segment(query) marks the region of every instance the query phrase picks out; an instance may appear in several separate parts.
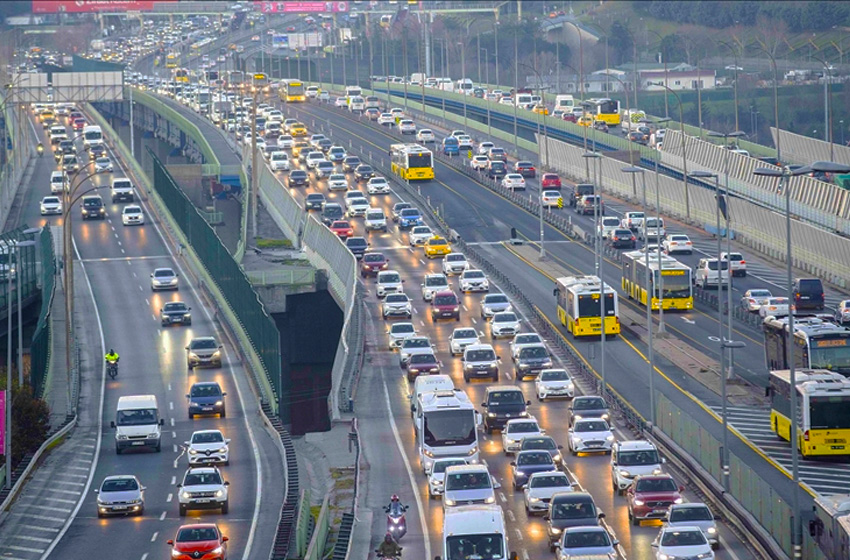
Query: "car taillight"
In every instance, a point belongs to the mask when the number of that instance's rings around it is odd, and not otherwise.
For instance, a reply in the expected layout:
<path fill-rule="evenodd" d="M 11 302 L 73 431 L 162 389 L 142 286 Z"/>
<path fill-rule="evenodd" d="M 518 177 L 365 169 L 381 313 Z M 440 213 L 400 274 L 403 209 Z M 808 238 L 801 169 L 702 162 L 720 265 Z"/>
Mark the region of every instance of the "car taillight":
<path fill-rule="evenodd" d="M 809 441 L 809 430 L 805 430 L 803 435 L 804 439 L 804 441 Z"/>
<path fill-rule="evenodd" d="M 631 239 L 629 240 L 636 241 L 636 237 L 635 236 L 631 236 Z"/>
<path fill-rule="evenodd" d="M 744 264 L 746 264 L 746 261 L 742 259 L 742 260 L 739 261 L 739 263 L 743 265 Z"/>

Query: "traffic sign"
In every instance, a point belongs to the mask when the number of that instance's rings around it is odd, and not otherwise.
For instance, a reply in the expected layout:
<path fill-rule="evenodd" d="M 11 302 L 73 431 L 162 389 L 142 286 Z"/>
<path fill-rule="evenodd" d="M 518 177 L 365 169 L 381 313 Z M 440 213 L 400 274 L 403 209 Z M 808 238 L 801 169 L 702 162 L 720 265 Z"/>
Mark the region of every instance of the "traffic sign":
<path fill-rule="evenodd" d="M 559 209 L 562 209 L 564 204 L 562 196 L 561 198 L 560 196 L 557 202 L 557 205 Z"/>

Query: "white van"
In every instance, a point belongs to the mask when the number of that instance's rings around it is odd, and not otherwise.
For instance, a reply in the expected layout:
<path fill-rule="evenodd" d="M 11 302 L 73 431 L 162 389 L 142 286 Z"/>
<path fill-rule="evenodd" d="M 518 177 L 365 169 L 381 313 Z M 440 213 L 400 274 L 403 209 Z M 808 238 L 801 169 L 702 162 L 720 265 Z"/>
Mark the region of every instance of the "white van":
<path fill-rule="evenodd" d="M 489 505 L 473 505 L 449 508 L 444 512 L 443 531 L 443 551 L 442 560 L 462 560 L 471 556 L 469 551 L 489 550 L 485 558 L 516 560 L 517 556 L 516 552 L 508 552 L 508 542 L 506 526 L 502 507 L 496 504 Z"/>
<path fill-rule="evenodd" d="M 111 422 L 111 427 L 116 430 L 115 439 L 117 454 L 121 454 L 124 449 L 142 447 L 150 447 L 159 453 L 161 449 L 161 428 L 164 424 L 164 420 L 159 418 L 157 400 L 154 395 L 135 395 L 133 396 L 123 396 L 119 398 L 116 411 L 116 419 Z"/>
<path fill-rule="evenodd" d="M 456 388 L 450 376 L 445 374 L 429 375 L 417 376 L 414 385 L 413 390 L 409 397 L 411 401 L 411 413 L 414 417 L 415 415 L 420 396 L 425 392 L 442 391 L 452 391 Z"/>
<path fill-rule="evenodd" d="M 663 218 L 650 216 L 645 218 L 639 229 L 638 239 L 645 241 L 652 239 L 660 243 L 666 235 L 666 230 Z"/>
<path fill-rule="evenodd" d="M 472 80 L 468 78 L 463 78 L 465 79 L 458 80 L 455 87 L 457 92 L 462 94 L 471 95 L 473 92 L 473 88 L 474 88 Z"/>
<path fill-rule="evenodd" d="M 365 99 L 360 96 L 353 96 L 349 98 L 349 108 L 351 112 L 361 112 L 365 110 Z"/>
<path fill-rule="evenodd" d="M 63 188 L 66 188 L 67 183 L 66 180 L 66 176 L 63 172 L 59 171 L 55 171 L 51 173 L 50 184 L 50 190 L 52 194 L 60 194 L 63 192 Z"/>
<path fill-rule="evenodd" d="M 516 94 L 515 99 L 515 103 L 518 108 L 524 108 L 533 103 L 533 99 L 531 94 L 526 94 L 520 93 L 522 94 Z"/>
<path fill-rule="evenodd" d="M 573 95 L 563 94 L 565 95 L 556 95 L 554 106 L 554 110 L 560 110 L 563 112 L 569 113 L 572 112 L 572 108 L 576 105 Z"/>
<path fill-rule="evenodd" d="M 718 259 L 714 258 L 702 258 L 697 265 L 693 281 L 704 289 L 712 286 L 718 289 L 729 287 L 729 261 L 723 260 L 718 263 Z"/>

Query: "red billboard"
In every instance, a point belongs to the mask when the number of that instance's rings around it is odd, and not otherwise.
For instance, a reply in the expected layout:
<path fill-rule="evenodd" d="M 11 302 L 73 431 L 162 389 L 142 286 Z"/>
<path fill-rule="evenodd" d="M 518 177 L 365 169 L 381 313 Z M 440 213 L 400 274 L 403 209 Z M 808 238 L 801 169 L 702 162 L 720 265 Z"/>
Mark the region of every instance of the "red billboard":
<path fill-rule="evenodd" d="M 6 397 L 7 391 L 3 390 L 5 391 L 0 391 L 0 453 L 5 453 L 6 418 Z"/>
<path fill-rule="evenodd" d="M 36 14 L 59 13 L 95 13 L 152 11 L 155 3 L 165 1 L 171 2 L 176 0 L 32 0 L 32 12 Z"/>
<path fill-rule="evenodd" d="M 260 1 L 254 2 L 255 10 L 265 13 L 339 13 L 348 11 L 348 1 L 340 0 L 335 1 Z"/>

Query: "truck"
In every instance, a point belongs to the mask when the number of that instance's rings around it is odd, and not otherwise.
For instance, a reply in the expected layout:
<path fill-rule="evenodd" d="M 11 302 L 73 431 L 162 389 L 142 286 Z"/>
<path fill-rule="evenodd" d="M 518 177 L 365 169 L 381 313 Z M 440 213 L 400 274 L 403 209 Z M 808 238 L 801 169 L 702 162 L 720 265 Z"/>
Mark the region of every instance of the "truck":
<path fill-rule="evenodd" d="M 226 119 L 227 114 L 233 112 L 233 102 L 224 100 L 214 101 L 211 108 L 210 117 L 215 124 L 219 124 Z"/>
<path fill-rule="evenodd" d="M 575 101 L 574 96 L 567 94 L 556 95 L 554 104 L 553 113 L 560 111 L 562 113 L 570 113 L 573 111 L 573 107 L 576 105 Z"/>
<path fill-rule="evenodd" d="M 624 111 L 621 120 L 621 127 L 627 132 L 637 128 L 639 126 L 641 126 L 641 121 L 646 119 L 646 112 L 639 109 L 629 109 L 631 110 Z"/>
<path fill-rule="evenodd" d="M 420 85 L 424 83 L 427 79 L 427 75 L 424 73 L 412 73 L 410 77 L 410 85 Z"/>
<path fill-rule="evenodd" d="M 467 95 L 472 95 L 474 86 L 472 80 L 468 78 L 464 78 L 457 81 L 455 85 L 455 91 Z"/>

